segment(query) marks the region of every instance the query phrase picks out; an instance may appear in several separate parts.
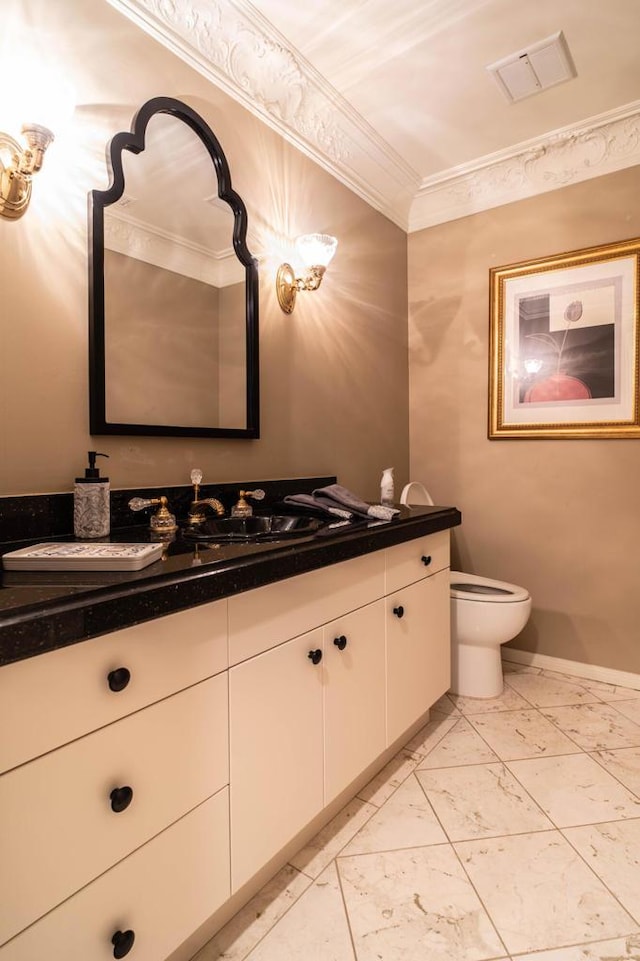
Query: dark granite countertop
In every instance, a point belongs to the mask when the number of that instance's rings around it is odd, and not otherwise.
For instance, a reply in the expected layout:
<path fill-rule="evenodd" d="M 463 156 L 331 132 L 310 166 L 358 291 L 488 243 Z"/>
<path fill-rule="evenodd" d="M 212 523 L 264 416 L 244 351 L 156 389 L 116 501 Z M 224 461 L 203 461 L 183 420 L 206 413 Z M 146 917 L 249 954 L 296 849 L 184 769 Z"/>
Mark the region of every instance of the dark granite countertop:
<path fill-rule="evenodd" d="M 179 536 L 167 544 L 163 559 L 138 572 L 31 572 L 3 571 L 0 577 L 0 666 L 161 616 L 206 603 L 460 524 L 462 515 L 453 507 L 402 507 L 399 516 L 389 523 L 363 522 L 336 530 L 322 530 L 314 535 L 254 544 L 196 545 Z M 111 539 L 122 541 L 147 541 L 148 529 L 139 527 L 119 530 Z"/>

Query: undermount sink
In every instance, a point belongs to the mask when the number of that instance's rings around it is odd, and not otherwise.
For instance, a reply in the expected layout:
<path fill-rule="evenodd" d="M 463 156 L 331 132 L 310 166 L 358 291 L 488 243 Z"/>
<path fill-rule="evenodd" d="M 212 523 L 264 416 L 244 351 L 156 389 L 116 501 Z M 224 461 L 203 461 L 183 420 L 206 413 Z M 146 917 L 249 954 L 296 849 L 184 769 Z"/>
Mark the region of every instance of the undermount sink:
<path fill-rule="evenodd" d="M 312 517 L 296 515 L 256 515 L 245 518 L 208 518 L 204 523 L 184 529 L 183 536 L 200 541 L 227 541 L 244 542 L 293 537 L 313 534 L 323 526 L 323 521 Z"/>

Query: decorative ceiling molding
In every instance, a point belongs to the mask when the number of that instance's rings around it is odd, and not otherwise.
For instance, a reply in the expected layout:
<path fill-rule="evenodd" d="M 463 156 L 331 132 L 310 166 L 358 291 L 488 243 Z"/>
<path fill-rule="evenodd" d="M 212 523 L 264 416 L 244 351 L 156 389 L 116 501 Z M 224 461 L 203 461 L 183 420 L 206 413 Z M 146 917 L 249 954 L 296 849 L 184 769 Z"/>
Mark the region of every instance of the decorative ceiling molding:
<path fill-rule="evenodd" d="M 411 232 L 640 164 L 640 101 L 513 148 L 443 172 L 422 182 L 418 174 L 283 37 L 247 0 L 107 0 L 130 19 L 399 226 Z"/>
<path fill-rule="evenodd" d="M 503 153 L 484 158 L 425 181 L 415 197 L 410 213 L 409 228 L 411 232 L 533 196 L 640 164 L 640 100 L 623 108 L 595 118 L 574 127 L 557 131 Z"/>
<path fill-rule="evenodd" d="M 412 199 L 420 183 L 420 177 L 366 122 L 330 84 L 245 0 L 108 0 L 111 4 L 184 60 L 373 206 L 406 229 Z"/>

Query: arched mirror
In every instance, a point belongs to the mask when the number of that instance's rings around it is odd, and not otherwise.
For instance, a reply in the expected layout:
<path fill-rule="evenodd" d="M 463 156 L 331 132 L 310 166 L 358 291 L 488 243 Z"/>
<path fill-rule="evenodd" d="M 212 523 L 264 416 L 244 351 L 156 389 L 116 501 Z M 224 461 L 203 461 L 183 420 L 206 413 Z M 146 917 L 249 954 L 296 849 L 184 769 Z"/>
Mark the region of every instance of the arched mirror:
<path fill-rule="evenodd" d="M 117 133 L 107 149 L 113 180 L 107 191 L 92 190 L 90 218 L 90 433 L 109 434 L 258 438 L 259 432 L 258 333 L 258 266 L 246 247 L 247 215 L 244 202 L 232 188 L 228 164 L 219 142 L 205 121 L 193 109 L 177 100 L 162 97 L 149 100 L 135 116 L 131 132 Z"/>

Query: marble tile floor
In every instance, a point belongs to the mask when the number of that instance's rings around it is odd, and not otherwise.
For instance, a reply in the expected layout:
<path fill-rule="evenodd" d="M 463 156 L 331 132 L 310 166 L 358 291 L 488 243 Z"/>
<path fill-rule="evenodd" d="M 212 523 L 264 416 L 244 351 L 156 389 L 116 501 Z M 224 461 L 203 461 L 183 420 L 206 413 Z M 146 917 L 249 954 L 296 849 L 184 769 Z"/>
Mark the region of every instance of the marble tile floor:
<path fill-rule="evenodd" d="M 640 691 L 505 662 L 505 686 L 502 696 L 485 702 L 446 694 L 432 709 L 430 721 L 359 795 L 197 954 L 195 961 L 471 961 L 640 961 Z"/>

